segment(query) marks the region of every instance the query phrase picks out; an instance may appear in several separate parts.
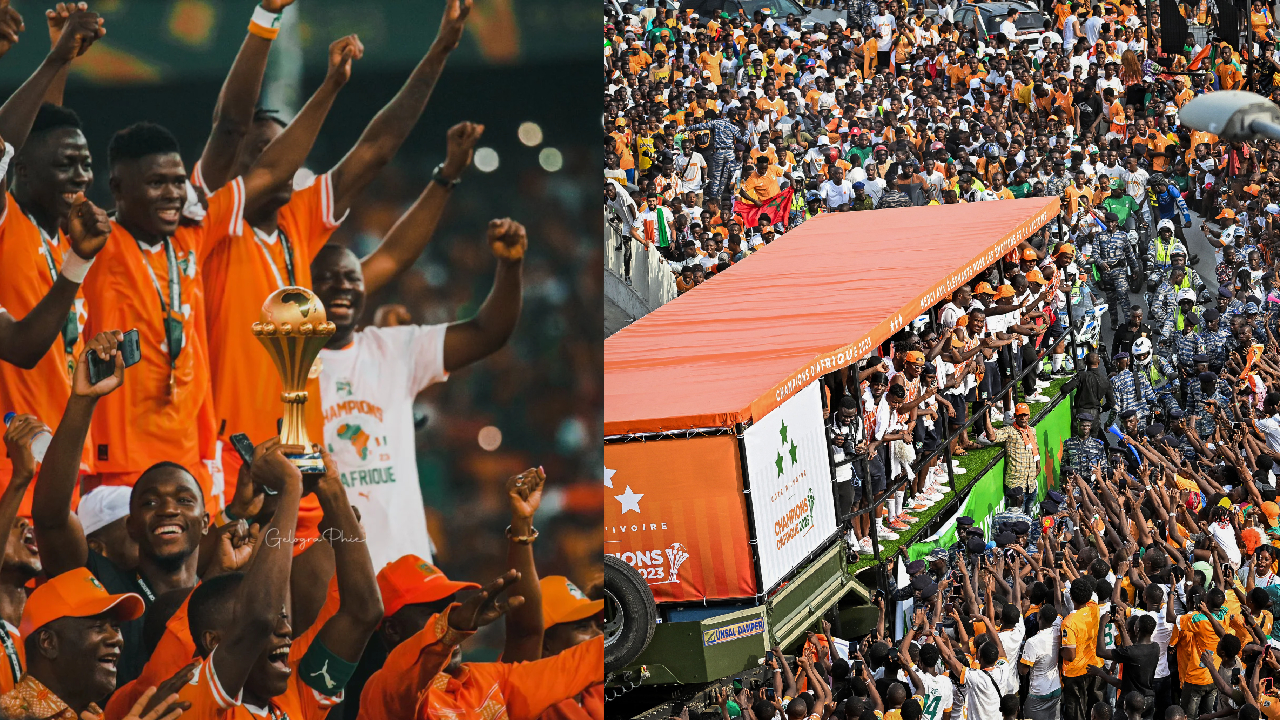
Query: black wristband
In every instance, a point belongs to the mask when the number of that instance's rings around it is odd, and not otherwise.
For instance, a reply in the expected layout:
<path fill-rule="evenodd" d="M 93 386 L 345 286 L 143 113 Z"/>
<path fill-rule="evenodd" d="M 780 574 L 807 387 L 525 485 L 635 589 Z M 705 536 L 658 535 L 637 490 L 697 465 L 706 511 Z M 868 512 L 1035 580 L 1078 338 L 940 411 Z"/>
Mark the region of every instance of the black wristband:
<path fill-rule="evenodd" d="M 432 181 L 442 185 L 446 190 L 451 190 L 460 183 L 460 177 L 452 180 L 445 178 L 443 174 L 444 163 L 441 163 L 434 168 L 432 176 Z"/>

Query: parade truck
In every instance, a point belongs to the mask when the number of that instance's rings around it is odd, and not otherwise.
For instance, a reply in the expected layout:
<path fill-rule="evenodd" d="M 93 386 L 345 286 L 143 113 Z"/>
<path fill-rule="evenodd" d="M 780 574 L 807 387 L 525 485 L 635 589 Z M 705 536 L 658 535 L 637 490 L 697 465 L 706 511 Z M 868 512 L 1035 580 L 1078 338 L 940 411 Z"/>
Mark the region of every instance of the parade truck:
<path fill-rule="evenodd" d="M 874 589 L 851 574 L 846 536 L 837 519 L 833 462 L 825 432 L 828 398 L 819 379 L 878 352 L 892 335 L 948 297 L 954 289 L 1017 248 L 1060 212 L 1057 197 L 819 215 L 605 340 L 604 462 L 605 670 L 611 701 L 621 703 L 640 686 L 706 683 L 758 669 L 772 646 L 794 650 L 825 616 L 837 619 L 836 635 L 850 639 L 875 629 Z"/>

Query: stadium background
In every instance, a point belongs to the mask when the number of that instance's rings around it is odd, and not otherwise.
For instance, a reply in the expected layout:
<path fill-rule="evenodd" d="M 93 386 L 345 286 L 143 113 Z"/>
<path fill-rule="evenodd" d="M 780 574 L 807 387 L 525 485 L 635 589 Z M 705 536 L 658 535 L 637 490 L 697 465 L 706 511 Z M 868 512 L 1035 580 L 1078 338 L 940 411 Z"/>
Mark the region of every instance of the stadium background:
<path fill-rule="evenodd" d="M 509 216 L 527 225 L 530 239 L 522 317 L 510 344 L 496 355 L 420 395 L 417 406 L 429 419 L 417 435 L 419 471 L 439 566 L 452 576 L 480 581 L 497 576 L 505 564 L 506 478 L 530 466 L 544 465 L 549 484 L 537 522 L 542 535 L 535 548 L 540 575 L 564 574 L 585 587 L 599 578 L 601 549 L 602 315 L 599 199 L 601 158 L 598 93 L 598 9 L 586 0 L 547 3 L 477 0 L 460 46 L 451 56 L 423 116 L 392 163 L 370 187 L 332 239 L 365 255 L 429 182 L 431 169 L 444 158 L 446 128 L 465 119 L 487 125 L 478 146 L 496 152 L 499 165 L 489 173 L 472 166 L 457 189 L 428 251 L 390 289 L 368 300 L 368 317 L 385 302 L 407 305 L 417 322 L 443 322 L 470 316 L 488 292 L 495 263 L 483 238 L 488 219 Z M 204 145 L 219 88 L 245 34 L 254 3 L 244 0 L 90 0 L 90 8 L 106 18 L 107 35 L 73 65 L 64 102 L 79 113 L 96 163 L 91 200 L 110 209 L 105 152 L 112 132 L 142 119 L 162 123 L 177 135 L 189 170 Z M 261 103 L 290 117 L 324 77 L 328 43 L 354 31 L 367 50 L 336 102 L 305 167 L 322 173 L 349 149 L 372 116 L 392 97 L 436 36 L 443 0 L 297 0 L 272 53 Z M 36 68 L 49 48 L 43 13 L 54 1 L 12 0 L 27 24 L 19 42 L 0 62 L 0 88 L 6 98 Z M 469 657 L 492 660 L 500 649 L 500 629 L 477 637 Z M 528 121 L 540 126 L 542 141 L 532 147 L 521 141 L 518 128 Z M 481 430 L 491 426 L 501 431 L 501 444 L 491 451 L 480 446 Z"/>

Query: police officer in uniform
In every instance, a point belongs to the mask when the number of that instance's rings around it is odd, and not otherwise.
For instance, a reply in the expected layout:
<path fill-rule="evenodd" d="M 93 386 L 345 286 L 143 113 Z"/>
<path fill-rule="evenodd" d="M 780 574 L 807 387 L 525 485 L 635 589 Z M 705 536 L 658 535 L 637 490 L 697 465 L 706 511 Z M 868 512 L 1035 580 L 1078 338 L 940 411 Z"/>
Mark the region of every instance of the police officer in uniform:
<path fill-rule="evenodd" d="M 1118 317 L 1127 318 L 1130 312 L 1128 275 L 1129 269 L 1135 262 L 1128 238 L 1128 233 L 1119 227 L 1116 213 L 1105 213 L 1106 229 L 1097 239 L 1095 262 L 1106 281 L 1106 294 L 1112 327 L 1118 326 L 1119 322 Z"/>
<path fill-rule="evenodd" d="M 1063 442 L 1062 466 L 1087 479 L 1093 477 L 1093 467 L 1100 466 L 1104 472 L 1110 471 L 1106 456 L 1106 449 L 1102 441 L 1089 436 L 1096 420 L 1092 414 L 1082 413 L 1077 416 L 1077 426 L 1076 435 Z"/>

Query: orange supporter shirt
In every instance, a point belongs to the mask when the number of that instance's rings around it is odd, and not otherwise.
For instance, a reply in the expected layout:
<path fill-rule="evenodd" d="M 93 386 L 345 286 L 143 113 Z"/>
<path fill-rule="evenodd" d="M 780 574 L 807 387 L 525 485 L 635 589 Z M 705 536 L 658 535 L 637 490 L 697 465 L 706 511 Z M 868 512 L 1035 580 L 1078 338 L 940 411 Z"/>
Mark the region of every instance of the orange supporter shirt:
<path fill-rule="evenodd" d="M 296 662 L 290 659 L 291 672 L 285 693 L 271 699 L 269 708 L 253 708 L 241 702 L 242 692 L 233 697 L 222 686 L 217 677 L 213 663 L 216 647 L 197 669 L 193 680 L 178 692 L 180 700 L 191 703 L 191 707 L 182 716 L 188 720 L 262 720 L 281 718 L 296 720 L 323 720 L 331 708 L 342 701 L 343 694 L 333 697 L 321 694 L 301 681 Z"/>
<path fill-rule="evenodd" d="M 180 306 L 173 310 L 182 323 L 184 344 L 172 370 L 160 302 L 163 295 L 166 309 L 171 304 L 169 261 L 164 242 L 151 247 L 140 245 L 129 232 L 113 220 L 112 233 L 82 285 L 89 310 L 88 337 L 102 331 L 139 329 L 141 360 L 127 371 L 125 386 L 100 400 L 92 421 L 94 462 L 104 484 L 131 486 L 141 473 L 159 461 L 173 461 L 186 467 L 201 484 L 209 511 L 215 513 L 222 503 L 216 501 L 211 476 L 203 461 L 213 459 L 216 436 L 209 370 L 204 291 L 198 259 L 208 234 L 224 231 L 241 211 L 231 183 L 209 197 L 207 213 L 201 226 L 181 226 L 171 238 L 180 290 Z"/>
<path fill-rule="evenodd" d="M 69 363 L 82 352 L 85 338 L 84 331 L 87 314 L 83 291 L 78 291 L 75 306 L 79 336 L 69 357 L 61 333 L 34 368 L 26 370 L 7 363 L 0 363 L 0 414 L 10 411 L 33 414 L 55 431 L 70 395 Z M 7 194 L 6 210 L 0 220 L 0 268 L 4 268 L 4 280 L 0 284 L 0 305 L 13 317 L 19 320 L 29 314 L 51 289 L 55 278 L 51 275 L 40 230 L 22 211 L 12 194 Z M 55 267 L 60 269 L 71 243 L 60 233 L 47 241 Z M 12 472 L 12 465 L 6 453 L 0 453 L 0 487 L 7 485 Z M 33 483 L 26 492 L 18 514 L 29 517 Z M 92 440 L 91 436 L 82 455 L 82 470 L 90 470 Z"/>
<path fill-rule="evenodd" d="M 1085 675 L 1087 666 L 1091 665 L 1100 667 L 1103 663 L 1096 653 L 1096 644 L 1100 618 L 1099 607 L 1095 601 L 1090 600 L 1087 604 L 1071 613 L 1063 622 L 1061 628 L 1062 636 L 1061 647 L 1075 647 L 1075 658 L 1070 661 L 1063 661 L 1062 673 L 1064 677 L 1076 677 Z"/>
<path fill-rule="evenodd" d="M 311 288 L 310 264 L 342 220 L 334 217 L 331 175 L 321 174 L 311 186 L 297 191 L 277 215 L 279 232 L 275 238 L 262 239 L 243 217 L 242 210 L 232 218 L 226 232 L 216 232 L 204 246 L 201 261 L 208 320 L 209 358 L 216 426 L 223 441 L 236 433 L 246 433 L 255 444 L 277 435 L 276 421 L 281 415 L 283 386 L 276 366 L 250 328 L 259 320 L 262 303 L 271 293 L 288 284 Z M 323 424 L 318 377 L 308 382 L 311 401 L 307 402 L 308 432 L 313 442 L 323 442 Z M 229 451 L 222 454 L 226 476 L 234 478 L 240 464 L 238 454 Z M 243 195 L 243 181 L 240 177 L 228 184 L 234 194 Z M 292 273 L 286 260 L 286 240 L 291 253 Z"/>
<path fill-rule="evenodd" d="M 413 717 L 423 720 L 448 717 L 452 720 L 491 720 L 502 718 L 504 708 L 507 720 L 535 720 L 553 706 L 603 682 L 603 637 L 598 637 L 549 658 L 523 663 L 464 663 L 456 676 L 442 672 L 457 645 L 443 640 L 447 628 L 447 612 L 431 617 L 422 630 L 392 650 L 382 668 L 370 677 L 362 691 L 358 720 L 395 720 Z M 420 678 L 433 677 L 427 688 L 420 688 Z M 459 643 L 472 633 L 462 633 L 454 640 Z"/>

